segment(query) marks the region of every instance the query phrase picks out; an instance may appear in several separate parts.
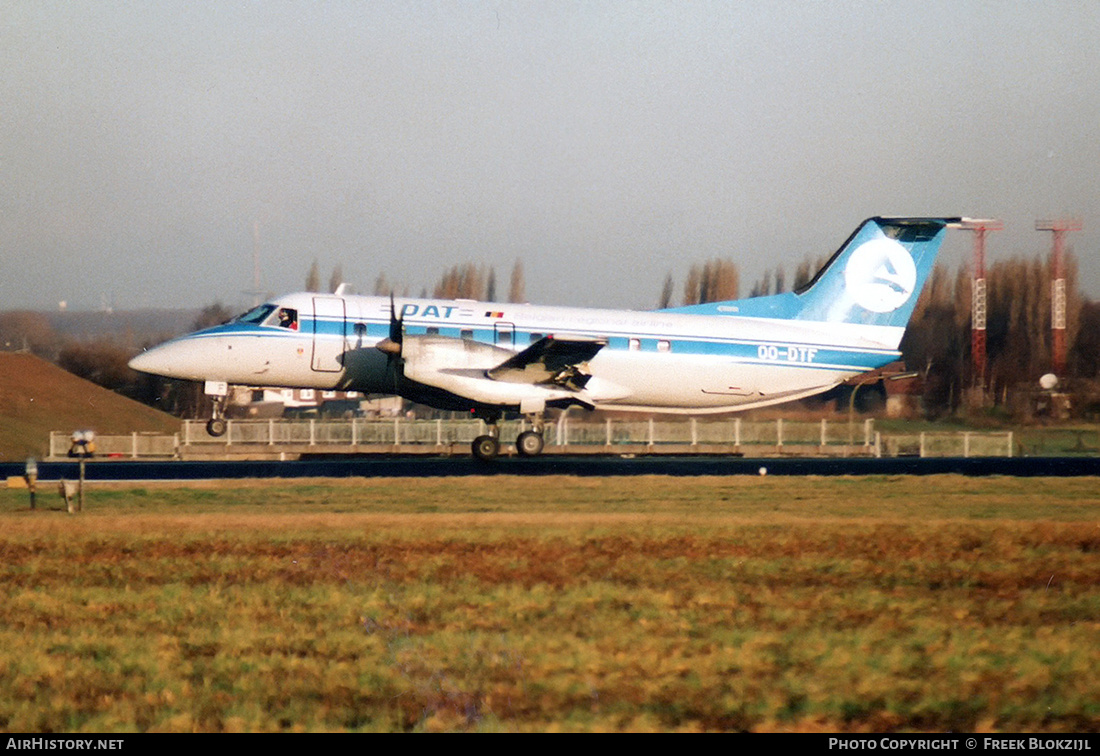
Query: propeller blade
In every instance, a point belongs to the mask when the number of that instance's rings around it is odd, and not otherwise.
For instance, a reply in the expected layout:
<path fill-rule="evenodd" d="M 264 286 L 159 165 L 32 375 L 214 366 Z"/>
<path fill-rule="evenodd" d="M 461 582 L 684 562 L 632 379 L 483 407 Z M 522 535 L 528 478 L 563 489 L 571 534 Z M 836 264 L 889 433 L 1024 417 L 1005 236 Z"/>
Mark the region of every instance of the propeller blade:
<path fill-rule="evenodd" d="M 389 336 L 390 340 L 399 345 L 402 343 L 403 336 L 402 319 L 397 317 L 393 292 L 391 291 Z"/>
<path fill-rule="evenodd" d="M 400 356 L 403 339 L 403 327 L 401 318 L 397 315 L 393 293 L 391 292 L 389 334 L 387 338 L 379 342 L 375 347 L 388 355 L 396 356 Z"/>

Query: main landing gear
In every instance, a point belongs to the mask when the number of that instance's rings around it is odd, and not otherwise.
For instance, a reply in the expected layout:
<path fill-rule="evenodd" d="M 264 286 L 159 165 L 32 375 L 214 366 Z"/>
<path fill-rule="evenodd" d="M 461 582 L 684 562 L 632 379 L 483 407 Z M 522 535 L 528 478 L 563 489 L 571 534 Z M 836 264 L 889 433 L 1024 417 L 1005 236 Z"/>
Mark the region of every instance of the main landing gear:
<path fill-rule="evenodd" d="M 483 435 L 476 438 L 472 444 L 472 452 L 475 457 L 483 461 L 490 461 L 496 458 L 499 454 L 500 447 L 498 435 Z M 495 424 L 490 425 L 490 434 L 497 430 Z"/>
<path fill-rule="evenodd" d="M 544 422 L 541 414 L 528 416 L 533 428 L 519 434 L 515 443 L 516 450 L 519 455 L 525 457 L 536 457 L 544 450 Z M 471 448 L 473 455 L 478 459 L 484 461 L 490 461 L 496 458 L 500 454 L 499 425 L 500 415 L 486 418 L 488 434 L 477 437 L 473 442 Z"/>
<path fill-rule="evenodd" d="M 480 417 L 486 421 L 488 434 L 476 437 L 472 444 L 471 449 L 474 457 L 483 461 L 493 461 L 499 454 L 500 449 L 499 434 L 499 423 L 503 413 L 481 414 Z"/>
<path fill-rule="evenodd" d="M 520 456 L 529 457 L 533 457 L 538 455 L 542 452 L 544 445 L 544 440 L 541 432 L 529 431 L 524 431 L 517 437 L 516 444 L 516 450 Z"/>
<path fill-rule="evenodd" d="M 532 428 L 520 433 L 516 440 L 516 448 L 518 455 L 526 457 L 536 457 L 544 450 L 544 419 L 542 413 L 534 413 L 527 416 Z"/>

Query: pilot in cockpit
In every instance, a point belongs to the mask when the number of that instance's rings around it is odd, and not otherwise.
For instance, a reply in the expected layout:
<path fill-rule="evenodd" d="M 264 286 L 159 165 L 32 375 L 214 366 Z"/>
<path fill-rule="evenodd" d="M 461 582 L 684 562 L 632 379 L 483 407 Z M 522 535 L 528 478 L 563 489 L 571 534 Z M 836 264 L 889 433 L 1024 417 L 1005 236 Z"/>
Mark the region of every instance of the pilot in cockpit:
<path fill-rule="evenodd" d="M 290 308 L 281 308 L 278 314 L 279 322 L 279 326 L 285 328 L 296 331 L 298 330 L 298 324 L 297 311 Z"/>

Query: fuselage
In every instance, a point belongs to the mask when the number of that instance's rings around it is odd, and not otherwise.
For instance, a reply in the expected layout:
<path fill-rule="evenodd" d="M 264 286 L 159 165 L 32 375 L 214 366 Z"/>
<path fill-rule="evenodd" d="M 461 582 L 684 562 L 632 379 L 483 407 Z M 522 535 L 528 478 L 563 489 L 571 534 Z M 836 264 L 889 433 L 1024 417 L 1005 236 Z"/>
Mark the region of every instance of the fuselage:
<path fill-rule="evenodd" d="M 241 385 L 355 390 L 370 394 L 396 394 L 445 408 L 496 406 L 518 410 L 521 394 L 483 375 L 495 364 L 546 337 L 599 341 L 604 345 L 583 367 L 590 380 L 567 397 L 547 394 L 548 402 L 619 410 L 697 414 L 725 412 L 773 404 L 820 393 L 856 375 L 895 361 L 903 328 L 777 318 L 590 309 L 478 302 L 469 300 L 406 299 L 301 293 L 279 297 L 228 323 L 171 340 L 136 357 L 131 364 L 135 369 L 170 377 Z M 377 347 L 391 335 L 395 315 L 405 336 L 422 339 L 417 374 Z M 431 344 L 448 346 L 450 356 L 433 363 Z M 463 364 L 454 364 L 453 353 L 467 345 L 472 356 Z M 405 373 L 430 376 L 424 381 L 410 379 Z"/>

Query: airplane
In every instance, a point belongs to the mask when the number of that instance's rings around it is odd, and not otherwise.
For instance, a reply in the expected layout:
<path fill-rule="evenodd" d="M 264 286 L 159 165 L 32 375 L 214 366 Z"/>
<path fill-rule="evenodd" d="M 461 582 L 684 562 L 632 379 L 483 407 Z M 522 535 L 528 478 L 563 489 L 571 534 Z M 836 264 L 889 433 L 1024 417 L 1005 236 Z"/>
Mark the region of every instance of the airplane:
<path fill-rule="evenodd" d="M 963 218 L 874 217 L 863 221 L 809 283 L 790 293 L 648 311 L 627 311 L 452 300 L 350 295 L 342 285 L 333 294 L 295 293 L 275 298 L 223 324 L 173 339 L 135 356 L 128 364 L 137 371 L 203 383 L 215 406 L 206 430 L 214 436 L 225 434 L 224 410 L 228 385 L 344 390 L 393 395 L 439 409 L 467 411 L 487 421 L 487 432 L 472 443 L 473 456 L 488 461 L 500 455 L 499 422 L 507 413 L 523 415 L 532 424 L 514 442 L 518 455 L 531 458 L 542 452 L 546 412 L 578 405 L 588 410 L 705 415 L 751 409 L 806 398 L 899 359 L 899 344 L 948 228 L 961 226 Z"/>

